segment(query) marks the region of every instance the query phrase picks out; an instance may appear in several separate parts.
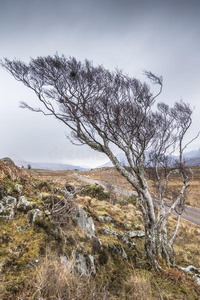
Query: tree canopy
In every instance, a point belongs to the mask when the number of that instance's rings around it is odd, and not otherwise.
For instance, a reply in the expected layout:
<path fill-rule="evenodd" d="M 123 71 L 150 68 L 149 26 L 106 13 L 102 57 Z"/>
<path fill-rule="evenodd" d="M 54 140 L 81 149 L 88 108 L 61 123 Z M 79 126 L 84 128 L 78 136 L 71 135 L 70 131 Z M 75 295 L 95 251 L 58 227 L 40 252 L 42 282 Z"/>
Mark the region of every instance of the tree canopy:
<path fill-rule="evenodd" d="M 156 104 L 156 100 L 162 91 L 163 85 L 163 79 L 149 71 L 144 72 L 147 78 L 151 84 L 157 85 L 158 89 L 156 94 L 152 93 L 150 85 L 135 78 L 129 76 L 120 70 L 110 71 L 101 66 L 94 66 L 92 62 L 87 60 L 83 62 L 77 61 L 75 58 L 55 55 L 33 59 L 27 64 L 21 61 L 5 59 L 1 61 L 1 66 L 7 70 L 17 80 L 22 82 L 26 86 L 34 91 L 43 107 L 34 108 L 23 102 L 21 106 L 36 112 L 40 112 L 46 115 L 52 115 L 72 129 L 70 138 L 73 143 L 86 144 L 93 149 L 106 154 L 117 169 L 131 184 L 138 194 L 138 201 L 144 220 L 146 239 L 145 248 L 147 256 L 154 265 L 158 266 L 157 256 L 163 256 L 168 264 L 170 264 L 171 249 L 177 230 L 171 238 L 167 240 L 166 219 L 177 205 L 183 207 L 183 194 L 188 185 L 188 175 L 184 168 L 183 151 L 185 147 L 183 143 L 184 137 L 192 122 L 192 110 L 189 105 L 183 102 L 176 102 L 173 107 L 163 103 Z M 182 179 L 183 185 L 173 201 L 170 208 L 166 211 L 164 196 L 172 170 L 168 170 L 164 177 L 160 169 L 169 167 L 169 161 L 173 153 L 178 147 L 180 156 L 176 167 Z M 159 211 L 156 217 L 153 197 L 150 193 L 146 173 L 147 166 L 154 170 L 154 180 L 158 181 Z M 112 151 L 112 145 L 117 146 L 125 155 L 128 162 L 129 168 L 125 167 L 117 158 Z"/>

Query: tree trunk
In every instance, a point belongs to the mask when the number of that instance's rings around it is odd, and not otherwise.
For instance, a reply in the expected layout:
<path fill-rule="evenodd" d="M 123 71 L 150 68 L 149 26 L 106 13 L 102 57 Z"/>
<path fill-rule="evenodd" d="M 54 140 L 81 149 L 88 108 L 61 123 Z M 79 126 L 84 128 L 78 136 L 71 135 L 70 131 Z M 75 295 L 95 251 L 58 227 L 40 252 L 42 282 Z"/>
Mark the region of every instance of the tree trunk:
<path fill-rule="evenodd" d="M 143 215 L 145 230 L 145 254 L 147 258 L 150 262 L 155 268 L 160 269 L 160 267 L 158 261 L 158 247 L 159 243 L 157 241 L 157 227 L 155 214 L 152 197 L 151 196 L 147 189 L 145 189 L 145 193 L 139 197 L 139 205 Z"/>
<path fill-rule="evenodd" d="M 155 225 L 150 222 L 147 224 L 145 224 L 145 253 L 147 258 L 148 258 L 152 265 L 153 265 L 157 268 L 159 266 L 157 258 L 156 240 L 155 229 Z"/>

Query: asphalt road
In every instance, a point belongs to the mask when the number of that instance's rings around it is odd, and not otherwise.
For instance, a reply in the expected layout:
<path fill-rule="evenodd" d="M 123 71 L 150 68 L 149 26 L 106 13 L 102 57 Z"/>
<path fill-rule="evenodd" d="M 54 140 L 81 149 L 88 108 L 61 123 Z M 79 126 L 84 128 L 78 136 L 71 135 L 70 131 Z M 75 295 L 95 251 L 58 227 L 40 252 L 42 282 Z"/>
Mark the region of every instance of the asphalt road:
<path fill-rule="evenodd" d="M 181 216 L 181 218 L 185 219 L 196 224 L 200 226 L 200 209 L 188 206 L 185 209 Z M 95 184 L 95 183 L 100 185 L 104 188 L 106 189 L 106 185 L 97 180 L 92 179 L 80 176 L 79 174 L 75 173 L 74 172 L 74 176 L 75 176 L 83 181 L 84 181 L 90 184 Z M 130 191 L 130 190 L 115 188 L 115 192 L 128 196 L 132 195 L 135 192 Z M 171 212 L 175 215 L 177 215 L 175 211 Z"/>

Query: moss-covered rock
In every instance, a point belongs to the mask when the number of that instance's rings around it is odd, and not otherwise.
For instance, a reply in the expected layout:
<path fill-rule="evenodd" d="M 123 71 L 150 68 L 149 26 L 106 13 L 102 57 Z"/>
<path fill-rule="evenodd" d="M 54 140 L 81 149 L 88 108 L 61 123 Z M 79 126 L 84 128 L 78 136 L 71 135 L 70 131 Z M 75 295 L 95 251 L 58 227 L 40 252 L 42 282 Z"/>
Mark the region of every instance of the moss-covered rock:
<path fill-rule="evenodd" d="M 31 202 L 26 199 L 26 197 L 22 196 L 20 196 L 17 204 L 17 209 L 20 211 L 27 212 L 37 206 L 38 205 L 34 202 Z"/>
<path fill-rule="evenodd" d="M 17 202 L 16 198 L 10 196 L 6 196 L 8 197 L 4 197 L 1 201 L 0 199 L 0 217 L 8 220 L 9 219 L 13 218 L 14 216 L 14 210 L 17 203 Z"/>
<path fill-rule="evenodd" d="M 82 208 L 79 208 L 77 213 L 75 217 L 73 218 L 82 229 L 90 236 L 95 236 L 95 228 L 94 223 L 92 218 L 87 216 L 87 215 Z"/>

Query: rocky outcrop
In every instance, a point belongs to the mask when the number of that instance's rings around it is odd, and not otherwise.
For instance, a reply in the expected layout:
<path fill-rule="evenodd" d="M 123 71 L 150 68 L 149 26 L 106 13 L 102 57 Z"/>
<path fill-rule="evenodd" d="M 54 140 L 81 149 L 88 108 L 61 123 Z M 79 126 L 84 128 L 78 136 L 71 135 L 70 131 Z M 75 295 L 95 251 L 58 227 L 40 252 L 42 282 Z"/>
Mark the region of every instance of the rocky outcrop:
<path fill-rule="evenodd" d="M 132 243 L 132 238 L 140 238 L 145 236 L 145 233 L 141 230 L 136 230 L 138 231 L 123 232 L 120 237 L 122 241 L 123 242 L 129 245 L 129 249 L 131 250 L 136 248 L 136 244 L 133 242 Z"/>
<path fill-rule="evenodd" d="M 110 223 L 114 220 L 109 216 L 98 216 L 98 220 L 101 222 L 105 223 L 106 221 Z"/>
<path fill-rule="evenodd" d="M 122 258 L 127 259 L 128 259 L 128 258 L 127 254 L 122 246 L 116 245 L 114 243 L 111 249 L 111 251 L 121 256 Z"/>
<path fill-rule="evenodd" d="M 96 269 L 94 259 L 95 258 L 91 255 L 82 255 L 84 254 L 77 252 L 79 251 L 73 251 L 72 256 L 72 258 L 73 260 L 71 264 L 71 260 L 66 256 L 60 256 L 60 261 L 63 266 L 70 269 L 70 271 L 77 273 L 81 276 L 85 276 L 88 277 L 92 274 L 95 275 L 96 273 Z"/>
<path fill-rule="evenodd" d="M 3 157 L 5 158 L 0 159 L 0 161 L 12 163 L 14 164 L 13 160 L 12 159 L 8 157 Z"/>
<path fill-rule="evenodd" d="M 87 215 L 82 208 L 79 208 L 78 211 L 77 215 L 74 218 L 74 219 L 81 228 L 91 237 L 91 236 L 95 236 L 95 228 L 94 223 L 92 218 L 87 216 Z"/>
<path fill-rule="evenodd" d="M 18 210 L 26 212 L 32 209 L 36 206 L 36 203 L 28 201 L 26 198 L 27 197 L 22 196 L 21 195 L 17 204 L 17 208 Z"/>
<path fill-rule="evenodd" d="M 74 264 L 73 265 L 76 270 L 80 275 L 81 276 L 87 276 L 89 275 L 87 266 L 86 261 L 83 255 L 76 252 L 73 256 L 74 260 Z"/>
<path fill-rule="evenodd" d="M 129 234 L 130 238 L 141 237 L 145 237 L 145 232 L 141 230 L 135 230 L 137 231 L 133 231 L 129 232 Z"/>
<path fill-rule="evenodd" d="M 22 185 L 18 184 L 16 184 L 15 187 L 16 191 L 21 195 L 23 187 Z"/>
<path fill-rule="evenodd" d="M 22 211 L 27 212 L 31 210 L 35 207 L 36 207 L 36 203 L 28 201 L 25 196 L 20 196 L 18 201 L 18 203 L 16 198 L 9 196 L 5 196 L 0 202 L 0 217 L 4 218 L 8 220 L 14 217 L 15 211 L 15 209 Z"/>
<path fill-rule="evenodd" d="M 192 275 L 196 278 L 198 286 L 199 284 L 200 286 L 200 269 L 197 268 L 191 265 L 186 268 L 180 267 L 180 269 Z"/>
<path fill-rule="evenodd" d="M 116 231 L 107 229 L 103 227 L 100 228 L 105 232 L 105 233 L 109 235 L 113 235 L 118 236 L 118 233 Z"/>
<path fill-rule="evenodd" d="M 73 269 L 81 275 L 79 276 L 87 276 L 87 278 L 91 274 L 95 275 L 96 273 L 96 268 L 94 263 L 94 259 L 92 255 L 87 255 L 85 256 L 80 253 L 76 252 L 75 252 L 72 254 L 73 258 Z"/>
<path fill-rule="evenodd" d="M 16 198 L 9 196 L 5 196 L 7 197 L 3 197 L 3 198 L 0 202 L 0 217 L 4 218 L 8 220 L 12 218 L 13 218 L 14 214 L 14 209 L 16 205 L 17 201 Z"/>

